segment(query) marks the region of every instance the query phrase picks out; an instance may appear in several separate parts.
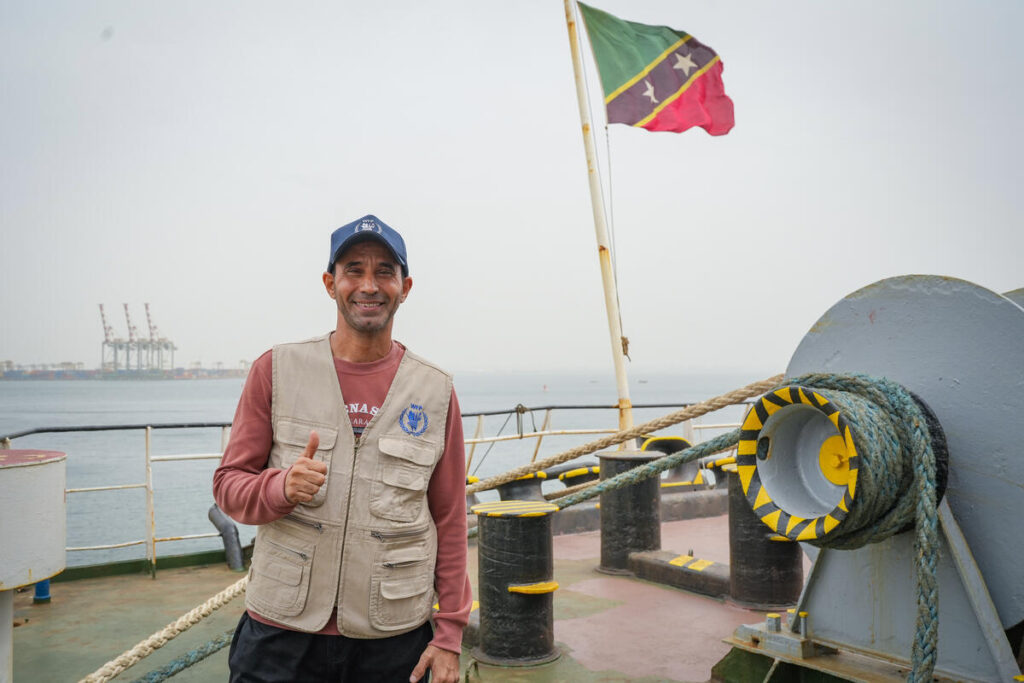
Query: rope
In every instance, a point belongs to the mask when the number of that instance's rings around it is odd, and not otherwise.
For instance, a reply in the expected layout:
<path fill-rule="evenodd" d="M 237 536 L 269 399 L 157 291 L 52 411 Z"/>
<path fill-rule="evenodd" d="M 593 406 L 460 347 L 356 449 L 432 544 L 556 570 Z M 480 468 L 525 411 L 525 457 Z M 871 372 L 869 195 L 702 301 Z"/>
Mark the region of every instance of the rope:
<path fill-rule="evenodd" d="M 814 545 L 836 549 L 852 549 L 883 540 L 913 525 L 915 530 L 914 551 L 915 555 L 917 612 L 911 657 L 912 671 L 908 680 L 914 683 L 931 681 L 937 655 L 938 627 L 938 591 L 936 569 L 939 543 L 937 510 L 936 463 L 926 419 L 921 409 L 907 390 L 890 380 L 859 375 L 841 376 L 821 373 L 797 377 L 784 384 L 811 387 L 839 407 L 849 424 L 862 461 L 858 473 L 857 498 L 848 515 L 826 538 L 810 541 Z M 635 468 L 558 499 L 557 504 L 560 510 L 606 492 L 634 484 L 675 466 L 730 449 L 737 444 L 742 430 L 738 429 Z"/>
<path fill-rule="evenodd" d="M 231 628 L 217 637 L 177 658 L 164 667 L 154 670 L 139 678 L 135 679 L 132 683 L 160 683 L 170 678 L 220 650 L 231 643 L 235 630 Z"/>
<path fill-rule="evenodd" d="M 840 409 L 849 424 L 861 461 L 858 471 L 856 502 L 845 519 L 824 539 L 810 543 L 826 548 L 853 549 L 888 538 L 914 525 L 914 563 L 916 567 L 916 610 L 915 633 L 911 655 L 912 671 L 907 681 L 918 682 L 931 681 L 937 655 L 938 627 L 938 590 L 936 570 L 939 539 L 937 508 L 936 459 L 926 418 L 913 396 L 902 386 L 887 379 L 862 375 L 839 376 L 821 373 L 795 378 L 790 384 L 811 386 Z"/>
<path fill-rule="evenodd" d="M 598 484 L 598 481 L 594 480 L 574 485 L 566 488 L 549 493 L 545 493 L 544 496 L 546 500 L 552 500 L 567 496 L 574 493 L 585 490 Z"/>
<path fill-rule="evenodd" d="M 590 487 L 559 499 L 557 503 L 560 510 L 598 496 L 604 492 L 626 487 L 655 476 L 666 470 L 687 462 L 733 448 L 739 440 L 740 430 L 736 429 L 694 446 L 660 458 L 654 461 L 626 471 Z"/>
<path fill-rule="evenodd" d="M 246 588 L 248 577 L 244 577 L 184 615 L 164 628 L 107 663 L 91 674 L 82 679 L 79 683 L 105 683 L 164 645 L 170 640 L 191 627 L 242 593 Z"/>
<path fill-rule="evenodd" d="M 467 487 L 466 493 L 470 494 L 490 489 L 515 480 L 524 475 L 548 468 L 609 447 L 718 410 L 726 406 L 736 404 L 759 395 L 781 383 L 783 374 L 772 377 L 669 414 L 651 421 L 535 462 L 512 469 L 503 474 L 488 478 Z"/>

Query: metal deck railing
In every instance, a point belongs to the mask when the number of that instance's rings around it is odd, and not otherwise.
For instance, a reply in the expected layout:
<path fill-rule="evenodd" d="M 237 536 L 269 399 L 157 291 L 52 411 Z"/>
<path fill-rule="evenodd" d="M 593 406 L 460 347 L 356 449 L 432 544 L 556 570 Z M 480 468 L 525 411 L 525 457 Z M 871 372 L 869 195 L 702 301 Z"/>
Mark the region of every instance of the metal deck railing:
<path fill-rule="evenodd" d="M 145 489 L 146 535 L 141 539 L 96 545 L 65 547 L 66 552 L 106 550 L 144 545 L 151 573 L 155 573 L 158 543 L 219 537 L 219 532 L 165 536 L 156 536 L 156 514 L 154 502 L 153 465 L 157 463 L 203 460 L 220 460 L 227 445 L 231 422 L 181 422 L 152 424 L 63 426 L 32 428 L 0 437 L 0 449 L 12 449 L 14 440 L 28 436 L 46 434 L 144 430 L 145 444 L 144 451 L 145 481 L 125 484 L 66 488 L 65 494 L 79 494 L 128 489 Z M 557 429 L 550 428 L 554 412 L 572 410 L 602 410 L 613 411 L 616 420 L 618 407 L 613 405 L 554 405 L 527 407 L 521 404 L 510 410 L 463 413 L 463 419 L 476 419 L 476 425 L 473 436 L 464 440 L 467 446 L 466 465 L 468 474 L 478 445 L 520 440 L 536 439 L 531 462 L 537 458 L 542 442 L 546 437 L 595 435 L 616 433 L 617 428 Z M 220 452 L 164 455 L 153 455 L 152 443 L 154 430 L 206 429 L 219 428 L 221 432 Z M 705 430 L 736 428 L 734 423 L 708 424 L 686 421 L 682 425 L 684 437 L 693 444 L 695 433 Z M 491 436 L 483 436 L 485 417 L 508 416 L 498 433 Z M 544 416 L 541 428 L 527 430 L 524 426 L 524 415 L 542 412 Z M 691 405 L 687 403 L 659 404 L 634 404 L 633 409 L 678 409 Z M 502 434 L 514 415 L 516 419 L 515 432 Z"/>

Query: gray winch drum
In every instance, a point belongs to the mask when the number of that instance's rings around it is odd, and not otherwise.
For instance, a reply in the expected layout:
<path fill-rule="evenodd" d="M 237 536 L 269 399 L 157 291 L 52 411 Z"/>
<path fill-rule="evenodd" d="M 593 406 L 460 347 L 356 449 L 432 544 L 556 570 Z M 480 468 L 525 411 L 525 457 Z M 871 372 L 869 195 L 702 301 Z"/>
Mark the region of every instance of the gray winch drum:
<path fill-rule="evenodd" d="M 914 275 L 884 279 L 850 294 L 827 311 L 801 340 L 785 372 L 788 380 L 815 373 L 885 378 L 905 388 L 941 430 L 931 429 L 937 465 L 937 493 L 948 508 L 979 574 L 954 566 L 948 550 L 939 553 L 938 590 L 940 594 L 936 675 L 978 677 L 995 676 L 994 669 L 978 673 L 1004 656 L 988 653 L 993 640 L 973 624 L 987 613 L 970 595 L 987 593 L 997 623 L 1006 631 L 1024 623 L 1024 547 L 1017 527 L 1024 516 L 1024 455 L 1015 429 L 1024 414 L 1024 307 L 1020 289 L 1003 296 L 975 284 L 949 277 Z M 768 394 L 746 417 L 737 456 L 738 475 L 751 507 L 768 529 L 805 544 L 809 554 L 818 554 L 810 543 L 828 548 L 829 536 L 858 502 L 859 447 L 870 453 L 873 443 L 857 444 L 844 422 L 842 408 L 807 387 L 792 387 Z M 830 549 L 825 564 L 817 563 L 800 603 L 813 615 L 815 638 L 863 652 L 878 653 L 886 661 L 907 661 L 914 632 L 914 578 L 910 566 L 912 534 L 901 534 L 851 550 Z M 944 436 L 945 453 L 936 444 L 936 432 Z M 958 575 L 981 577 L 978 585 Z M 949 472 L 940 471 L 945 459 Z"/>

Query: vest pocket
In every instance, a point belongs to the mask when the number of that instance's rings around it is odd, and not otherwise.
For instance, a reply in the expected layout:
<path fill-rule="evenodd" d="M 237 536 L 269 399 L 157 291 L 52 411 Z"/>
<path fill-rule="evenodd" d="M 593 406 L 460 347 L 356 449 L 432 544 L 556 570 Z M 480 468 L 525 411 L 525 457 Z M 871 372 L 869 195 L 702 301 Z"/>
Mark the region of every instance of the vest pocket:
<path fill-rule="evenodd" d="M 427 557 L 411 559 L 407 556 L 403 559 L 385 560 L 375 566 L 371 587 L 370 622 L 373 627 L 382 631 L 390 631 L 412 628 L 422 623 L 429 617 L 434 594 L 433 587 L 433 573 Z"/>
<path fill-rule="evenodd" d="M 324 462 L 330 467 L 332 453 L 336 443 L 338 431 L 336 427 L 323 424 L 302 422 L 286 418 L 281 418 L 276 425 L 274 437 L 281 447 L 280 458 L 280 467 L 286 469 L 292 465 L 304 451 L 309 439 L 310 431 L 316 430 L 319 437 L 319 446 L 312 459 Z M 322 505 L 326 498 L 329 476 L 310 502 L 300 504 L 307 507 L 316 507 Z"/>
<path fill-rule="evenodd" d="M 259 538 L 253 555 L 247 596 L 257 610 L 264 609 L 271 612 L 270 617 L 275 613 L 286 616 L 293 616 L 302 612 L 306 604 L 310 580 L 310 575 L 315 545 L 279 534 L 272 538 L 269 533 L 263 533 Z"/>
<path fill-rule="evenodd" d="M 421 514 L 426 497 L 426 490 L 437 453 L 435 444 L 394 437 L 379 437 L 378 448 L 381 454 L 378 466 L 378 474 L 371 489 L 370 509 L 373 514 L 381 518 L 399 522 L 410 522 L 416 520 Z"/>

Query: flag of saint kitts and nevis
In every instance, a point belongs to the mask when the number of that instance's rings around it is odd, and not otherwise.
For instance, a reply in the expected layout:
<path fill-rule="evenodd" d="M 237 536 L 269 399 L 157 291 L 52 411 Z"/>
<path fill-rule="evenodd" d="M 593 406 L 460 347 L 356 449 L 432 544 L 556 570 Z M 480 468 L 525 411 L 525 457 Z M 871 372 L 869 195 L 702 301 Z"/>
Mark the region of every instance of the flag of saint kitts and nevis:
<path fill-rule="evenodd" d="M 725 94 L 722 79 L 723 63 L 715 52 L 686 33 L 668 27 L 648 25 L 622 20 L 598 9 L 579 3 L 602 83 L 609 123 L 622 123 L 655 131 L 681 132 L 698 125 L 712 135 L 724 135 L 734 127 L 733 101 Z"/>

